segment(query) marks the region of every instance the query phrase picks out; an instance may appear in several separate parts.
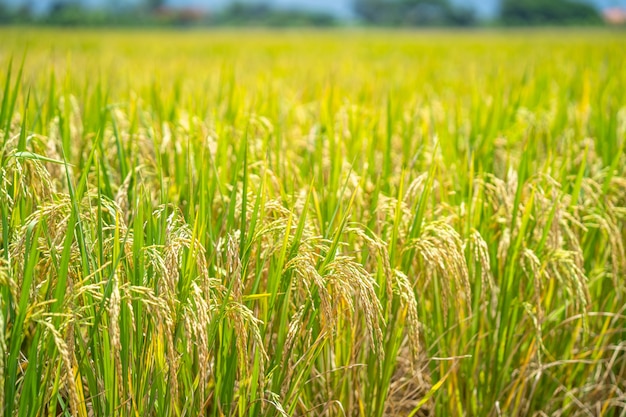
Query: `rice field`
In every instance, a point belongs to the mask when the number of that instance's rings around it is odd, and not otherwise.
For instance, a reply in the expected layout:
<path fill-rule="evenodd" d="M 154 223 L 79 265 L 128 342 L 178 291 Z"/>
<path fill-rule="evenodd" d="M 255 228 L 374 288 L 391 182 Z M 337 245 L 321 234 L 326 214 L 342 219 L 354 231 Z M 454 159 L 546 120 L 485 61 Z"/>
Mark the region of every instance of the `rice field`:
<path fill-rule="evenodd" d="M 364 31 L 65 31 L 57 29 L 2 28 L 0 36 L 0 408 L 8 416 L 626 416 L 626 70 L 626 33 L 613 31 L 406 32 Z"/>

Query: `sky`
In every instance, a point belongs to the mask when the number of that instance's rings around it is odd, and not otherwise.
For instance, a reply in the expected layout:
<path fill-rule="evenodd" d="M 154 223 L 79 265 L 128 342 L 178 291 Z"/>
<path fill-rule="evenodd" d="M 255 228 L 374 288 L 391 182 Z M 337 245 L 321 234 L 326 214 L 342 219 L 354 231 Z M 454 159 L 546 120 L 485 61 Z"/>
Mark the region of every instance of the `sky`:
<path fill-rule="evenodd" d="M 352 15 L 351 10 L 351 5 L 354 0 L 246 0 L 286 8 L 297 8 L 327 12 L 340 17 L 348 18 Z M 470 6 L 476 10 L 480 16 L 487 17 L 494 16 L 497 12 L 497 5 L 500 0 L 452 0 L 455 4 Z M 209 10 L 213 10 L 221 8 L 233 2 L 233 0 L 167 0 L 166 3 L 172 6 L 190 6 L 203 8 Z M 28 3 L 35 6 L 37 11 L 43 11 L 56 0 L 2 0 L 6 3 L 16 5 Z M 84 4 L 95 7 L 105 5 L 108 3 L 125 4 L 136 4 L 142 0 L 78 0 Z M 613 7 L 615 6 L 626 7 L 626 0 L 586 0 L 600 8 Z"/>

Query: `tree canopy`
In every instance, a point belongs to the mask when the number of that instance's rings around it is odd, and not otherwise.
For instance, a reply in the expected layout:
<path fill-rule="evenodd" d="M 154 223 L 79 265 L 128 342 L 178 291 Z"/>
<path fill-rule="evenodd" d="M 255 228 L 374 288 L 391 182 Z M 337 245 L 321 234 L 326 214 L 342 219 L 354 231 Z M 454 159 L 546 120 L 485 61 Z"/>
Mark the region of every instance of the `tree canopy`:
<path fill-rule="evenodd" d="M 519 25 L 573 24 L 596 23 L 601 21 L 598 11 L 591 4 L 576 0 L 501 0 L 500 17 L 504 23 Z"/>
<path fill-rule="evenodd" d="M 366 23 L 381 25 L 425 26 L 434 25 L 466 25 L 474 22 L 475 16 L 472 9 L 456 7 L 448 0 L 354 0 L 354 12 Z"/>

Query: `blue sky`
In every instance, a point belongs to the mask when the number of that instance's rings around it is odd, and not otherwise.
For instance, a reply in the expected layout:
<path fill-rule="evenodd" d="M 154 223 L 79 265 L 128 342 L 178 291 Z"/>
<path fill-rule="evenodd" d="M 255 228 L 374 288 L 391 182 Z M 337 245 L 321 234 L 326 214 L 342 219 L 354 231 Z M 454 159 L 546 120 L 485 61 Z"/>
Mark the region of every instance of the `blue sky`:
<path fill-rule="evenodd" d="M 351 16 L 351 5 L 354 0 L 245 0 L 273 5 L 278 7 L 291 8 L 299 8 L 329 12 L 338 16 L 347 17 Z M 205 8 L 209 10 L 218 9 L 232 2 L 234 0 L 167 0 L 167 3 L 174 6 L 193 6 Z M 491 16 L 495 14 L 499 0 L 453 0 L 454 3 L 473 7 L 483 16 Z M 4 0 L 5 3 L 17 5 L 28 3 L 35 5 L 37 10 L 44 10 L 56 0 Z M 142 0 L 79 0 L 84 4 L 92 6 L 100 6 L 113 3 L 114 4 L 136 4 Z M 626 0 L 587 0 L 601 8 L 617 6 L 626 7 Z"/>

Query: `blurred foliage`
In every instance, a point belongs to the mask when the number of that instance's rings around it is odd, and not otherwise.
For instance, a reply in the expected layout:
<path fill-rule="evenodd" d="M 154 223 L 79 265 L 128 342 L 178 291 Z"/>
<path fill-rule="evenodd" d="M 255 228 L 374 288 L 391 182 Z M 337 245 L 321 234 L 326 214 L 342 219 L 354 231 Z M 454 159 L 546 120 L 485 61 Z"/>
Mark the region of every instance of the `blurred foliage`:
<path fill-rule="evenodd" d="M 155 10 L 165 6 L 165 1 L 163 0 L 147 0 L 146 3 L 146 4 L 150 9 Z"/>
<path fill-rule="evenodd" d="M 278 27 L 301 26 L 312 26 L 319 27 L 337 25 L 337 19 L 328 13 L 296 10 L 277 10 L 268 5 L 260 4 L 249 4 L 236 2 L 227 8 L 222 12 L 212 17 L 209 22 L 218 25 L 241 26 L 267 26 Z"/>
<path fill-rule="evenodd" d="M 57 1 L 52 4 L 49 14 L 48 14 L 42 19 L 48 23 L 56 24 L 64 26 L 69 26 L 86 25 L 90 26 L 105 23 L 108 17 L 106 12 L 98 10 L 87 10 L 81 6 L 78 2 L 73 1 L 69 2 L 63 1 Z"/>
<path fill-rule="evenodd" d="M 96 9 L 84 7 L 78 0 L 56 0 L 45 15 L 37 15 L 28 4 L 20 7 L 11 7 L 0 0 L 0 24 L 39 24 L 57 26 L 190 26 L 259 26 L 282 27 L 307 26 L 320 27 L 338 25 L 338 20 L 329 13 L 300 10 L 281 10 L 267 5 L 243 3 L 236 2 L 217 14 L 207 14 L 201 10 L 191 8 L 183 9 L 168 8 L 163 0 L 147 0 L 135 7 L 129 6 L 124 8 Z"/>
<path fill-rule="evenodd" d="M 576 0 L 502 0 L 501 7 L 501 19 L 503 23 L 519 25 L 592 24 L 598 24 L 602 22 L 601 18 L 597 10 L 591 4 Z"/>
<path fill-rule="evenodd" d="M 282 27 L 325 27 L 351 23 L 325 12 L 306 10 L 280 9 L 268 4 L 243 2 L 238 0 L 222 10 L 207 14 L 203 11 L 192 8 L 175 9 L 167 6 L 165 0 L 144 0 L 138 4 L 122 7 L 116 2 L 116 6 L 100 9 L 85 7 L 81 0 L 55 0 L 45 15 L 35 13 L 32 6 L 35 2 L 27 2 L 19 7 L 0 0 L 0 24 L 38 24 L 58 26 L 255 26 Z M 491 24 L 512 26 L 567 25 L 593 25 L 602 24 L 601 16 L 596 8 L 583 0 L 500 0 L 498 15 L 491 21 L 479 18 L 472 6 L 462 6 L 451 0 L 353 0 L 352 7 L 359 24 L 364 25 L 395 27 L 462 27 Z"/>
<path fill-rule="evenodd" d="M 466 26 L 476 23 L 476 17 L 473 9 L 454 5 L 448 0 L 355 0 L 354 9 L 357 15 L 366 23 L 378 25 L 431 26 L 451 25 Z"/>

